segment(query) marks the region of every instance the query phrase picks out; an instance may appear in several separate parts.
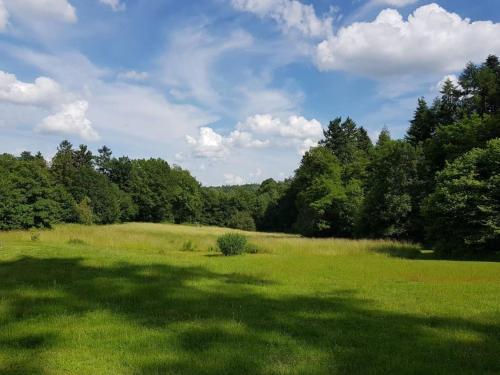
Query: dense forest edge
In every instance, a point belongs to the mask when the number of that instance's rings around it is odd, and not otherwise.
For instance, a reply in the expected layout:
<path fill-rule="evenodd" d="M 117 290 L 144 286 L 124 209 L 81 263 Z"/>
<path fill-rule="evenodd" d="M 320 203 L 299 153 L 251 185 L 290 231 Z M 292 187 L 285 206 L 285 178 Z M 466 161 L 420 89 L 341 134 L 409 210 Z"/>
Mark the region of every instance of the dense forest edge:
<path fill-rule="evenodd" d="M 132 221 L 153 222 L 192 223 L 251 230 L 295 233 L 311 237 L 388 238 L 427 244 L 444 256 L 457 257 L 470 256 L 481 257 L 500 250 L 500 65 L 498 57 L 491 55 L 482 65 L 468 64 L 455 84 L 450 80 L 445 81 L 439 96 L 430 104 L 420 98 L 405 139 L 393 140 L 387 128 L 382 131 L 377 142 L 373 144 L 366 131 L 351 119 L 337 118 L 330 122 L 319 145 L 306 152 L 293 177 L 284 181 L 266 180 L 259 185 L 203 187 L 189 172 L 160 159 L 133 160 L 125 156 L 115 158 L 110 149 L 104 145 L 95 156 L 84 144 L 76 148 L 70 142 L 62 141 L 51 161 L 47 162 L 40 153 L 23 152 L 20 156 L 0 154 L 0 230 L 48 228 L 57 223 L 107 224 Z"/>

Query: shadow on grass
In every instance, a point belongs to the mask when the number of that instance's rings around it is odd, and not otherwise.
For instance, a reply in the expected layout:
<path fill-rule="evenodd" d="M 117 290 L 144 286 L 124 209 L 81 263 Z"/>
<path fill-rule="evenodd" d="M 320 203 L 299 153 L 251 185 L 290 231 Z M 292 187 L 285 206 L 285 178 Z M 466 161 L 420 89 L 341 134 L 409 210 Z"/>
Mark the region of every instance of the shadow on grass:
<path fill-rule="evenodd" d="M 215 273 L 201 267 L 181 267 L 162 264 L 138 265 L 123 263 L 110 267 L 93 267 L 85 264 L 81 258 L 53 259 L 39 259 L 26 257 L 15 261 L 0 263 L 0 297 L 7 306 L 5 317 L 0 320 L 0 373 L 5 374 L 41 374 L 46 373 L 43 350 L 74 350 L 71 337 L 62 337 L 58 330 L 21 336 L 9 335 L 21 324 L 38 324 L 45 319 L 67 316 L 77 319 L 89 313 L 105 311 L 140 329 L 141 335 L 124 342 L 121 336 L 115 338 L 121 364 L 134 374 L 347 374 L 379 373 L 384 374 L 422 373 L 433 374 L 499 373 L 500 324 L 483 324 L 469 320 L 420 316 L 375 310 L 369 301 L 357 298 L 353 291 L 346 290 L 324 295 L 280 295 L 268 293 L 273 284 L 266 280 L 247 275 Z M 76 373 L 78 366 L 68 360 L 63 372 Z M 105 322 L 101 322 L 108 343 L 114 331 L 106 332 Z M 96 341 L 89 344 L 98 354 L 101 343 Z M 154 355 L 146 348 L 162 348 Z M 47 290 L 57 290 L 53 296 L 47 296 Z M 5 362 L 1 360 L 10 354 L 15 356 Z M 197 287 L 195 281 L 208 282 Z M 95 374 L 103 373 L 96 367 Z"/>
<path fill-rule="evenodd" d="M 500 262 L 500 252 L 492 253 L 487 253 L 481 256 L 474 254 L 464 254 L 460 256 L 447 256 L 431 250 L 423 250 L 417 245 L 409 245 L 388 244 L 386 245 L 380 245 L 374 249 L 375 252 L 388 255 L 394 257 L 406 259 L 425 260 L 439 260 L 462 261 L 496 262 Z"/>

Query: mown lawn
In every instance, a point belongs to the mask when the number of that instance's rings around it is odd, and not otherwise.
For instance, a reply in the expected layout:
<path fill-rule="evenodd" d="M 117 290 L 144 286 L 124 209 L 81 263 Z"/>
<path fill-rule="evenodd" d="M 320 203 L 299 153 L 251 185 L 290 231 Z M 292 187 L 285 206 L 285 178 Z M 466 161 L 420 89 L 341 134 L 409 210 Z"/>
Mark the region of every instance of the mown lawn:
<path fill-rule="evenodd" d="M 263 253 L 226 258 L 214 252 L 216 238 L 225 229 L 149 224 L 128 224 L 104 227 L 61 226 L 33 237 L 31 232 L 0 233 L 0 374 L 326 374 L 500 374 L 500 263 L 403 259 L 404 254 L 415 255 L 416 247 L 380 241 L 312 240 L 280 235 L 249 234 L 252 242 L 261 248 Z M 196 251 L 181 251 L 190 239 Z"/>

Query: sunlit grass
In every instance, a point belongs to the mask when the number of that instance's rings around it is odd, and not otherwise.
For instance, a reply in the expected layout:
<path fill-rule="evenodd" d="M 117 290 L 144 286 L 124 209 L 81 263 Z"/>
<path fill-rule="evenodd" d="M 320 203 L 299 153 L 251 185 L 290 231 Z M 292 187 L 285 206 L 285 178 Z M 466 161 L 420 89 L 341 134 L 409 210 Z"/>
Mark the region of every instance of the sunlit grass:
<path fill-rule="evenodd" d="M 230 230 L 218 228 L 135 223 L 100 227 L 96 226 L 63 225 L 49 231 L 0 233 L 0 374 L 295 374 L 408 373 L 445 374 L 500 373 L 500 263 L 425 260 L 418 246 L 387 241 L 328 239 L 309 239 L 279 234 L 245 233 L 261 252 L 234 257 L 223 257 L 214 251 L 217 237 Z"/>

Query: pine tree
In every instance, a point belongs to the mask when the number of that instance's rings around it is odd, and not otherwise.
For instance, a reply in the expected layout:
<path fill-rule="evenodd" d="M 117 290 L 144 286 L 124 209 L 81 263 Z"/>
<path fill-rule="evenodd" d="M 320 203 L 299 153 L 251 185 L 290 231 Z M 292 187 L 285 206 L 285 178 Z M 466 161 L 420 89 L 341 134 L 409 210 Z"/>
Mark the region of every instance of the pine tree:
<path fill-rule="evenodd" d="M 319 143 L 323 145 L 335 155 L 341 163 L 348 163 L 354 160 L 359 141 L 359 130 L 355 122 L 349 116 L 343 123 L 341 117 L 339 117 L 329 123 L 328 129 L 324 131 L 324 137 L 326 138 Z"/>
<path fill-rule="evenodd" d="M 380 134 L 379 135 L 376 145 L 378 147 L 382 146 L 387 143 L 391 141 L 391 137 L 390 132 L 387 127 L 388 126 L 384 126 Z"/>
<path fill-rule="evenodd" d="M 419 144 L 432 137 L 435 131 L 436 125 L 432 112 L 429 108 L 424 98 L 420 98 L 418 101 L 418 105 L 413 118 L 410 123 L 410 127 L 407 133 L 406 139 L 414 146 Z"/>
<path fill-rule="evenodd" d="M 110 175 L 110 168 L 112 153 L 111 149 L 104 145 L 102 148 L 98 149 L 98 151 L 99 155 L 95 157 L 95 163 L 99 172 L 109 177 Z"/>

